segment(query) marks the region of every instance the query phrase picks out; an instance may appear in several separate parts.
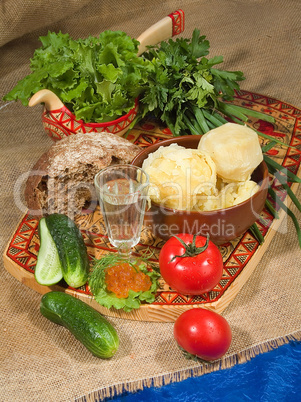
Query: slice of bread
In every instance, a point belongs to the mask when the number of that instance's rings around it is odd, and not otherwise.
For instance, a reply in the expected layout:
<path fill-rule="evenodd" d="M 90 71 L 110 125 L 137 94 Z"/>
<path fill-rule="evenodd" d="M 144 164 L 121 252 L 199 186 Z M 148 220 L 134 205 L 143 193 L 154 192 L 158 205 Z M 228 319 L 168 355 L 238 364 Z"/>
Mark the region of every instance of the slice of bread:
<path fill-rule="evenodd" d="M 87 133 L 72 135 L 53 144 L 48 151 L 41 156 L 32 169 L 27 180 L 25 188 L 25 201 L 31 214 L 41 216 L 53 213 L 63 213 L 72 218 L 77 214 L 93 211 L 97 204 L 97 198 L 94 186 L 94 176 L 102 169 L 113 164 L 129 164 L 142 149 L 120 136 L 108 133 Z"/>

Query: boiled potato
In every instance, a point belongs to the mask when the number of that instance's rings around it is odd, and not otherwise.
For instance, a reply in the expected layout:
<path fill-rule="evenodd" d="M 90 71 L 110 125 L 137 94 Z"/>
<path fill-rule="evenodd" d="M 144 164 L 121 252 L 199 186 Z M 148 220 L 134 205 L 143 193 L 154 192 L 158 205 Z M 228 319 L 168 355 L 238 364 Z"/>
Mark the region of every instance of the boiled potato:
<path fill-rule="evenodd" d="M 263 157 L 257 133 L 249 127 L 233 123 L 227 123 L 219 127 L 211 130 L 202 136 L 198 146 L 198 149 L 209 154 L 215 163 L 217 175 L 227 182 L 243 182 L 250 179 L 250 177 L 255 168 L 262 162 Z"/>

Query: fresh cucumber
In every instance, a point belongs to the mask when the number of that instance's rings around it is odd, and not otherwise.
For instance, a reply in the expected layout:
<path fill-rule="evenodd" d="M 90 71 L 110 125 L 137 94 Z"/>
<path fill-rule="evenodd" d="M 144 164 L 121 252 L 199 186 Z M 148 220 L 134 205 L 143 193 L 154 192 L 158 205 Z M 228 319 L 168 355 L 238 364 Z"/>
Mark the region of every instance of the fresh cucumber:
<path fill-rule="evenodd" d="M 62 267 L 63 277 L 67 284 L 72 287 L 77 288 L 87 283 L 89 271 L 89 261 L 87 251 L 87 249 L 80 231 L 74 222 L 68 216 L 61 214 L 52 214 L 45 217 L 46 224 L 50 234 L 56 246 Z"/>
<path fill-rule="evenodd" d="M 101 358 L 110 358 L 115 354 L 119 346 L 119 337 L 114 327 L 98 312 L 90 306 L 82 301 L 68 294 L 61 292 L 49 292 L 42 297 L 40 307 L 40 313 L 47 318 L 52 321 L 65 327 L 94 355 Z"/>
<path fill-rule="evenodd" d="M 63 277 L 62 265 L 60 259 L 57 249 L 56 245 L 47 227 L 45 218 L 41 218 L 39 222 L 38 230 L 40 239 L 40 248 L 38 253 L 37 262 L 35 268 L 35 278 L 38 283 L 42 285 L 50 286 L 55 284 L 59 282 Z"/>

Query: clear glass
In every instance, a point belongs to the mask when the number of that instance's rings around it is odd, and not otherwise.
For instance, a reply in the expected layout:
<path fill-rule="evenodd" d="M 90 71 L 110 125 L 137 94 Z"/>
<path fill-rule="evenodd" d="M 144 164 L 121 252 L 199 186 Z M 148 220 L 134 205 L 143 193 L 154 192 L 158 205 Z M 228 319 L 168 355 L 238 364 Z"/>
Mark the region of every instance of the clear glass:
<path fill-rule="evenodd" d="M 102 170 L 96 174 L 94 181 L 109 240 L 113 246 L 117 248 L 120 255 L 125 258 L 129 258 L 133 247 L 139 243 L 144 216 L 149 183 L 149 177 L 141 168 L 131 165 L 113 165 Z"/>

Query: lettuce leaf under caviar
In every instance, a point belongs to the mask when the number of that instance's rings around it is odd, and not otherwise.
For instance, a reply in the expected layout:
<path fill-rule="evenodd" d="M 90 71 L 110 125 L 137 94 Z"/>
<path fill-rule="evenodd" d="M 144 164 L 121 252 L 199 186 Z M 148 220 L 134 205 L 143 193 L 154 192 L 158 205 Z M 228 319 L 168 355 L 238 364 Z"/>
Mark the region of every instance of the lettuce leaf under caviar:
<path fill-rule="evenodd" d="M 89 37 L 85 39 L 74 40 L 68 34 L 49 32 L 47 36 L 39 37 L 42 44 L 41 48 L 36 49 L 30 63 L 31 74 L 22 79 L 3 99 L 8 100 L 20 100 L 24 106 L 28 105 L 29 98 L 41 89 L 48 89 L 54 92 L 69 109 L 75 114 L 77 119 L 81 119 L 87 122 L 104 122 L 113 120 L 128 112 L 135 105 L 135 99 L 139 96 L 147 82 L 149 61 L 137 56 L 139 41 L 131 38 L 122 31 L 104 31 L 97 37 Z"/>
<path fill-rule="evenodd" d="M 109 267 L 114 265 L 121 261 L 118 255 L 107 254 L 99 260 L 95 260 L 92 271 L 89 278 L 89 286 L 95 300 L 101 305 L 109 309 L 113 307 L 117 309 L 122 309 L 126 312 L 129 312 L 134 309 L 139 309 L 141 302 L 152 303 L 155 299 L 156 292 L 158 288 L 158 283 L 157 281 L 160 276 L 153 264 L 151 264 L 151 269 L 148 269 L 150 266 L 149 262 L 145 259 L 139 263 L 138 269 L 150 277 L 152 283 L 151 288 L 147 291 L 136 292 L 130 289 L 128 298 L 119 298 L 112 292 L 108 291 L 105 282 L 105 270 Z"/>

